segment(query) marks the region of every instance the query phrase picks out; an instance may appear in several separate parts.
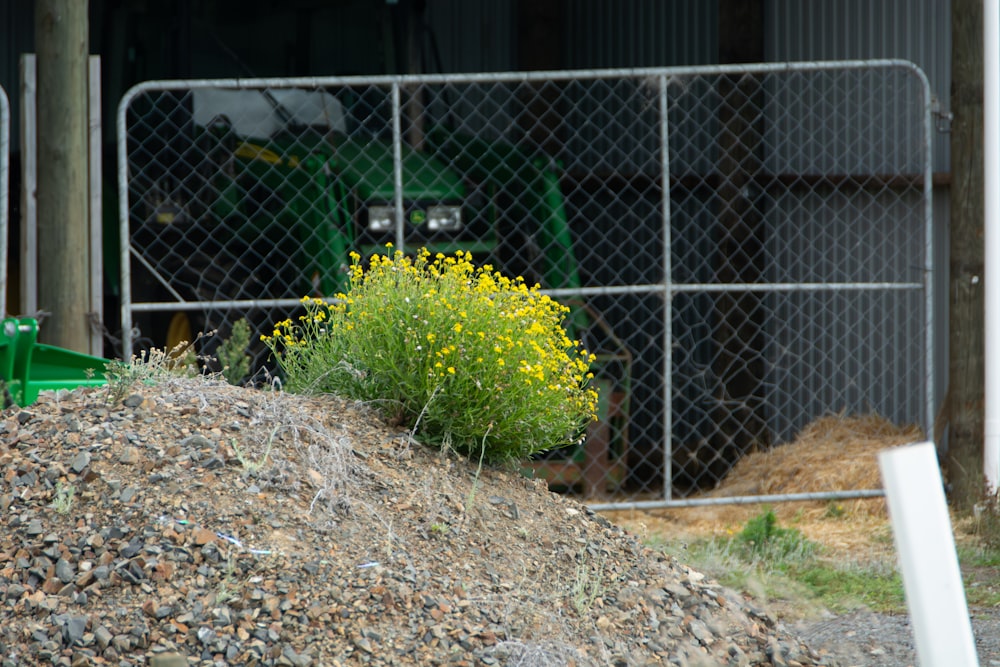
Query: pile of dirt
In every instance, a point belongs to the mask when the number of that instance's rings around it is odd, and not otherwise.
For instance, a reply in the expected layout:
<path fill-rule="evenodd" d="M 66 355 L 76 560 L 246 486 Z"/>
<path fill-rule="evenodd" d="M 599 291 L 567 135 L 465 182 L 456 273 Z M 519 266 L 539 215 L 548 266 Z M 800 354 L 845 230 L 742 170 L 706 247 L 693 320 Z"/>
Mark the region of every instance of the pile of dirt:
<path fill-rule="evenodd" d="M 201 378 L 172 378 L 138 386 L 122 402 L 104 388 L 45 395 L 34 405 L 0 413 L 0 665 L 294 665 L 763 665 L 827 664 L 765 611 L 671 558 L 643 546 L 635 537 L 579 504 L 513 472 L 477 468 L 467 460 L 421 447 L 363 407 L 331 397 L 306 398 L 233 387 Z"/>

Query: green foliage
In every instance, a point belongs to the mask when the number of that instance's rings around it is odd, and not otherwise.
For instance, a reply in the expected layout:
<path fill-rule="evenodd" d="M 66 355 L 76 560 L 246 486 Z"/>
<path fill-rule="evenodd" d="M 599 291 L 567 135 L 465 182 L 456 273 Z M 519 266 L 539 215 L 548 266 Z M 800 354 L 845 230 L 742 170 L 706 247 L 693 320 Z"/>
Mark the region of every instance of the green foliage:
<path fill-rule="evenodd" d="M 1000 551 L 993 547 L 978 542 L 974 543 L 959 544 L 957 549 L 964 580 L 967 602 L 970 607 L 981 607 L 994 608 L 1000 605 Z"/>
<path fill-rule="evenodd" d="M 216 354 L 219 361 L 222 366 L 222 374 L 228 383 L 234 385 L 239 385 L 248 374 L 250 369 L 250 357 L 247 352 L 250 340 L 250 327 L 246 320 L 242 318 L 234 323 L 229 337 L 223 340 L 218 347 Z"/>
<path fill-rule="evenodd" d="M 895 570 L 886 571 L 876 568 L 856 568 L 819 563 L 807 567 L 790 569 L 787 574 L 806 585 L 815 597 L 827 608 L 836 612 L 846 611 L 861 605 L 866 606 L 876 611 L 890 612 L 899 610 L 905 607 L 905 600 L 901 575 Z"/>
<path fill-rule="evenodd" d="M 724 537 L 702 539 L 683 545 L 667 540 L 655 545 L 692 566 L 718 579 L 724 585 L 744 591 L 769 602 L 781 601 L 785 606 L 798 607 L 807 615 L 819 607 L 839 612 L 863 606 L 879 611 L 896 612 L 906 608 L 902 582 L 894 561 L 850 562 L 824 557 L 819 545 L 805 538 L 799 530 L 780 526 L 772 510 L 767 510 L 747 521 L 741 530 Z"/>
<path fill-rule="evenodd" d="M 131 357 L 129 361 L 112 360 L 106 365 L 104 375 L 106 382 L 108 401 L 116 404 L 126 398 L 137 384 L 151 385 L 167 374 L 185 375 L 190 376 L 196 374 L 197 370 L 188 357 L 192 343 L 184 343 L 169 351 L 154 348 Z"/>
<path fill-rule="evenodd" d="M 585 546 L 578 555 L 576 574 L 571 590 L 570 601 L 577 614 L 582 616 L 588 613 L 598 598 L 604 594 L 605 588 L 605 559 L 603 554 L 598 558 L 596 563 L 592 565 L 588 550 Z"/>
<path fill-rule="evenodd" d="M 63 483 L 61 480 L 57 482 L 53 500 L 50 506 L 57 512 L 61 514 L 68 514 L 72 508 L 76 489 L 75 485 Z"/>
<path fill-rule="evenodd" d="M 991 497 L 987 495 L 975 508 L 973 515 L 972 531 L 986 551 L 1000 551 L 1000 496 Z"/>
<path fill-rule="evenodd" d="M 431 258 L 425 249 L 413 259 L 402 254 L 372 256 L 366 271 L 353 253 L 350 287 L 333 305 L 318 299 L 304 299 L 305 315 L 277 323 L 272 334 L 261 338 L 275 355 L 285 376 L 284 388 L 294 392 L 328 392 L 375 404 L 391 419 L 412 429 L 420 441 L 492 463 L 521 461 L 534 453 L 578 442 L 587 423 L 594 418 L 597 395 L 588 385 L 593 357 L 568 337 L 561 322 L 569 310 L 518 279 L 506 278 L 488 266 L 476 268 L 467 253 Z"/>
<path fill-rule="evenodd" d="M 815 545 L 807 540 L 798 529 L 779 527 L 774 511 L 770 509 L 750 519 L 736 538 L 738 542 L 750 557 L 780 559 L 795 555 L 806 555 L 814 551 Z"/>

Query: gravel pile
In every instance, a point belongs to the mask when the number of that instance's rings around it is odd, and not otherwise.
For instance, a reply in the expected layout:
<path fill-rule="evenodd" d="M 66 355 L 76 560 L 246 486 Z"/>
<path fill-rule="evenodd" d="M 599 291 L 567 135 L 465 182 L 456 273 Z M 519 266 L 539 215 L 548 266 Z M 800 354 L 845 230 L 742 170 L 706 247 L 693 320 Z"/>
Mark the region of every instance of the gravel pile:
<path fill-rule="evenodd" d="M 0 412 L 0 661 L 1 665 L 290 665 L 498 665 L 509 666 L 668 665 L 785 666 L 837 664 L 815 652 L 740 595 L 650 548 L 582 506 L 512 472 L 478 468 L 464 459 L 425 449 L 363 408 L 332 397 L 308 398 L 233 387 L 201 378 L 172 378 L 137 387 L 123 402 L 111 403 L 106 388 L 45 395 L 31 407 Z"/>

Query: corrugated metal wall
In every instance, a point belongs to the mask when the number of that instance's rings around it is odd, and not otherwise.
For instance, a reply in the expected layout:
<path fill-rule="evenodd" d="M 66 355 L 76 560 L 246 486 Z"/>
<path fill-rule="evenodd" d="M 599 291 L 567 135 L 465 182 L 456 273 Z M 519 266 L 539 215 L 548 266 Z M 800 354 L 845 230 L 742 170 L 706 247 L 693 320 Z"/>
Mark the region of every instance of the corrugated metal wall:
<path fill-rule="evenodd" d="M 565 31 L 566 49 L 566 68 L 573 69 L 698 65 L 716 63 L 718 50 L 718 2 L 695 0 L 635 0 L 609 2 L 605 0 L 573 0 L 566 3 Z"/>
<path fill-rule="evenodd" d="M 765 7 L 765 57 L 770 62 L 886 58 L 900 58 L 912 61 L 927 73 L 932 91 L 945 109 L 949 109 L 951 35 L 950 2 L 934 0 L 823 0 L 767 0 Z M 948 171 L 948 138 L 946 134 L 937 134 L 933 144 L 934 171 Z"/>
<path fill-rule="evenodd" d="M 18 68 L 20 55 L 33 50 L 34 39 L 33 0 L 1 0 L 0 5 L 0 67 L 0 84 L 7 92 L 10 101 L 11 121 L 11 129 L 10 138 L 12 151 L 19 150 L 20 142 L 20 104 Z M 12 163 L 12 168 L 18 167 Z M 12 201 L 17 197 L 11 197 Z"/>
<path fill-rule="evenodd" d="M 450 73 L 512 71 L 516 68 L 515 41 L 515 0 L 490 0 L 483 2 L 470 2 L 466 0 L 436 0 L 427 5 L 427 21 L 436 39 L 442 62 L 442 72 Z"/>
<path fill-rule="evenodd" d="M 718 48 L 717 37 L 718 6 L 716 2 L 669 0 L 572 0 L 565 3 L 564 24 L 564 69 L 585 69 L 711 64 L 716 61 Z M 510 71 L 517 69 L 516 52 L 516 0 L 486 0 L 479 2 L 464 0 L 437 0 L 427 5 L 427 19 L 437 38 L 445 72 Z"/>
<path fill-rule="evenodd" d="M 951 2 L 935 0 L 809 0 L 767 0 L 765 7 L 765 48 L 768 61 L 790 61 L 886 58 L 902 58 L 917 64 L 927 75 L 932 93 L 944 111 L 950 109 Z M 947 188 L 936 188 L 934 194 L 934 260 L 936 269 L 933 281 L 936 305 L 934 316 L 935 364 L 936 371 L 935 394 L 940 401 L 947 383 L 948 192 Z M 936 131 L 932 138 L 932 167 L 935 172 L 948 172 L 950 168 L 949 134 Z"/>

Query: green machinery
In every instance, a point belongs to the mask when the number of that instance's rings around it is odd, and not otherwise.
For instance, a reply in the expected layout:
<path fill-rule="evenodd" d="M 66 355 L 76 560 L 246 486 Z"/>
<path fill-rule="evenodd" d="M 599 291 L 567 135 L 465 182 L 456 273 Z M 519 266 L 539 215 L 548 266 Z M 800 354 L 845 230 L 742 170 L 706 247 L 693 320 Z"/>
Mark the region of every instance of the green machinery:
<path fill-rule="evenodd" d="M 0 378 L 3 382 L 5 391 L 5 403 L 12 403 L 23 407 L 36 402 L 40 391 L 47 390 L 72 389 L 80 386 L 98 386 L 106 383 L 105 373 L 108 360 L 37 342 L 38 322 L 31 318 L 5 318 L 0 325 Z"/>
<path fill-rule="evenodd" d="M 395 146 L 384 130 L 365 132 L 365 114 L 351 110 L 360 101 L 348 95 L 346 103 L 325 90 L 237 90 L 196 88 L 183 97 L 165 96 L 158 100 L 177 106 L 165 111 L 150 104 L 143 125 L 158 127 L 157 118 L 191 118 L 179 124 L 191 145 L 176 154 L 186 173 L 151 172 L 149 191 L 134 194 L 132 244 L 161 277 L 147 284 L 189 301 L 230 301 L 293 298 L 309 295 L 329 297 L 345 290 L 349 252 L 356 251 L 364 257 L 392 245 L 411 251 L 425 246 L 432 253 L 468 250 L 476 260 L 548 288 L 577 288 L 581 285 L 557 162 L 543 155 L 531 155 L 516 146 L 457 134 L 439 126 L 422 133 L 419 147 L 403 141 L 398 148 L 401 170 L 394 171 Z M 628 399 L 631 363 L 627 349 L 600 317 L 581 302 L 575 302 L 566 326 L 598 356 L 603 426 L 594 437 L 605 442 L 592 457 L 584 447 L 578 453 L 580 473 L 588 456 L 607 469 L 626 455 Z M 206 326 L 197 311 L 179 309 L 144 333 L 168 348 Z M 567 485 L 588 481 L 561 462 L 535 466 L 550 480 Z M 262 310 L 255 328 L 269 332 L 274 314 Z M 157 298 L 140 290 L 133 301 Z M 401 189 L 402 217 L 398 215 L 397 183 Z M 604 464 L 610 450 L 614 461 Z"/>

